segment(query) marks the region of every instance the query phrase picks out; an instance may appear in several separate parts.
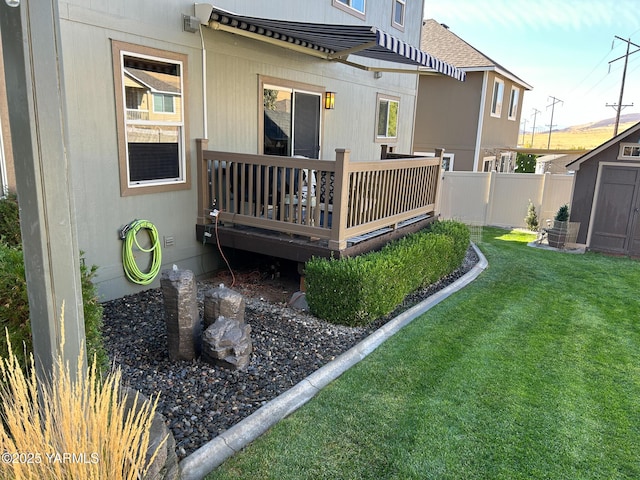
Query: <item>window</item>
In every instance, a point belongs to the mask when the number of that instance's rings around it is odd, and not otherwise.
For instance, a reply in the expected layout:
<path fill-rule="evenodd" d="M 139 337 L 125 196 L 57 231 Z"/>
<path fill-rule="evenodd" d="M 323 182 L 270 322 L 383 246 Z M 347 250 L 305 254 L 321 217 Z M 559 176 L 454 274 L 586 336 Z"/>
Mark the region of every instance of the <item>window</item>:
<path fill-rule="evenodd" d="M 399 30 L 404 30 L 404 22 L 405 16 L 406 0 L 394 0 L 393 3 L 392 22 L 392 26 L 401 29 Z"/>
<path fill-rule="evenodd" d="M 491 116 L 497 117 L 501 117 L 502 106 L 504 90 L 504 82 L 501 80 L 496 78 L 494 81 L 492 101 L 491 108 Z"/>
<path fill-rule="evenodd" d="M 619 156 L 624 159 L 624 158 L 628 159 L 639 160 L 640 158 L 640 144 L 632 144 L 626 143 L 628 144 L 620 144 L 620 151 Z"/>
<path fill-rule="evenodd" d="M 191 188 L 185 140 L 186 130 L 183 99 L 186 82 L 186 56 L 173 53 L 114 41 L 112 46 L 115 78 L 120 174 L 121 196 Z"/>
<path fill-rule="evenodd" d="M 365 20 L 365 4 L 366 0 L 332 0 L 332 5 L 357 17 Z"/>
<path fill-rule="evenodd" d="M 398 116 L 399 108 L 399 97 L 383 96 L 378 94 L 377 102 L 376 123 L 376 140 L 380 141 L 392 139 L 397 139 Z"/>
<path fill-rule="evenodd" d="M 512 86 L 511 91 L 509 107 L 508 118 L 511 120 L 515 120 L 517 116 L 518 105 L 519 99 L 520 89 L 516 87 Z"/>
<path fill-rule="evenodd" d="M 154 102 L 154 113 L 174 113 L 174 95 L 158 94 L 153 94 Z"/>
<path fill-rule="evenodd" d="M 266 155 L 293 156 L 303 156 L 309 158 L 320 158 L 320 143 L 323 88 L 321 87 L 267 77 L 261 77 L 262 101 L 262 122 L 261 129 L 262 153 Z"/>

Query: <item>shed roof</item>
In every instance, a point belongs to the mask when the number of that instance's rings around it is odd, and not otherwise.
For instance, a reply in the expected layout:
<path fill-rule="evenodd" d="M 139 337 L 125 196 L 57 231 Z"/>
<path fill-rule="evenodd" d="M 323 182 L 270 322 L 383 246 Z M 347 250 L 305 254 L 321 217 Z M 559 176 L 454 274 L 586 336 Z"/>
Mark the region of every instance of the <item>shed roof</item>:
<path fill-rule="evenodd" d="M 622 141 L 627 137 L 639 131 L 640 129 L 640 121 L 638 123 L 614 137 L 568 164 L 567 163 L 567 168 L 571 167 L 572 168 L 577 170 L 581 164 L 597 155 L 601 152 L 614 145 Z"/>
<path fill-rule="evenodd" d="M 423 23 L 420 49 L 430 54 L 465 71 L 494 71 L 512 80 L 528 90 L 532 90 L 533 87 L 498 63 L 484 54 L 455 34 L 446 26 L 433 19 L 426 19 Z"/>

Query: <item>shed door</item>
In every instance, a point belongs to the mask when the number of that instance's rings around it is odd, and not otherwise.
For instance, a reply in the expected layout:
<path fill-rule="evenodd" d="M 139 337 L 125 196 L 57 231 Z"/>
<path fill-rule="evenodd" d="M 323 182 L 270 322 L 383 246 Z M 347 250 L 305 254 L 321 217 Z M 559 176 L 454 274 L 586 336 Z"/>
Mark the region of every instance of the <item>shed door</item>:
<path fill-rule="evenodd" d="M 615 253 L 635 255 L 640 255 L 640 217 L 638 213 L 640 209 L 640 168 L 604 166 L 602 173 L 594 220 L 590 246 L 594 250 Z"/>

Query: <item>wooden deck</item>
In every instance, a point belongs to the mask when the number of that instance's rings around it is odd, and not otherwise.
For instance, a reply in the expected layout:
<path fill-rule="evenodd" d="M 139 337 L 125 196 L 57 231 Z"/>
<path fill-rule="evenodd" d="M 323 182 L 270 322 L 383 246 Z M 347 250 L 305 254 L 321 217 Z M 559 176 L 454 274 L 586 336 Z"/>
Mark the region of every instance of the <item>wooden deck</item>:
<path fill-rule="evenodd" d="M 198 140 L 198 178 L 199 202 L 196 236 L 199 241 L 273 256 L 303 262 L 314 256 L 339 258 L 381 248 L 385 243 L 423 228 L 434 220 L 442 151 L 434 158 L 396 158 L 392 160 L 350 161 L 349 150 L 337 149 L 335 161 L 208 151 L 206 140 Z"/>

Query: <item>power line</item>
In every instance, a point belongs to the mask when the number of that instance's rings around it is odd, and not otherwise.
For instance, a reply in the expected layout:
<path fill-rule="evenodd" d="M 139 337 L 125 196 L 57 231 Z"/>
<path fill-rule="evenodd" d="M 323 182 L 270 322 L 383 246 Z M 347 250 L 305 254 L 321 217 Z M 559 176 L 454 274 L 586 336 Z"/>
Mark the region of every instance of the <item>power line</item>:
<path fill-rule="evenodd" d="M 563 101 L 553 96 L 549 96 L 548 98 L 553 100 L 551 104 L 547 106 L 547 110 L 550 106 L 552 108 L 550 124 L 549 123 L 549 128 L 548 145 L 547 149 L 550 149 L 550 144 L 552 129 L 554 125 L 553 126 L 553 121 L 555 106 L 558 103 L 564 103 Z"/>
<path fill-rule="evenodd" d="M 623 73 L 618 104 L 615 105 L 616 111 L 616 119 L 614 129 L 614 137 L 618 135 L 618 130 L 621 110 L 625 107 L 630 105 L 623 105 L 623 97 L 626 77 L 628 61 L 629 56 L 640 51 L 640 45 L 631 42 L 630 38 L 626 40 L 618 36 L 614 37 L 627 43 L 626 50 L 626 54 L 613 60 L 609 62 L 609 68 L 611 64 L 623 58 L 625 59 L 624 64 Z M 631 52 L 629 51 L 631 44 L 639 48 Z M 615 106 L 611 105 L 607 104 L 607 106 Z"/>
<path fill-rule="evenodd" d="M 533 108 L 534 113 L 533 116 L 533 124 L 532 131 L 531 144 L 533 147 L 533 142 L 535 133 L 536 125 L 536 119 L 538 114 L 542 112 L 540 111 L 535 108 Z"/>

